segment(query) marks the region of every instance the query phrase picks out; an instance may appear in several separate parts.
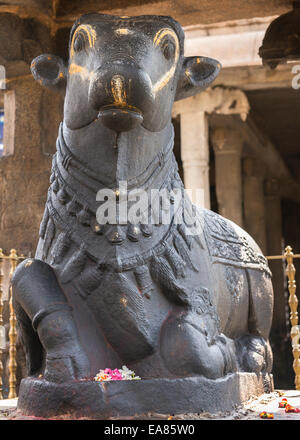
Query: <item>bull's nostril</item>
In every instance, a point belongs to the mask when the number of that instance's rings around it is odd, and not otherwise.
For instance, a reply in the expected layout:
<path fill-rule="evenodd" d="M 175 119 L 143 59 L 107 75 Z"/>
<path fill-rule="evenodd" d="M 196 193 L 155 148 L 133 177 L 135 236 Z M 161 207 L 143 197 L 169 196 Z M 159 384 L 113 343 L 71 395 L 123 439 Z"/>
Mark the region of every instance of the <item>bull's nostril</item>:
<path fill-rule="evenodd" d="M 124 77 L 120 75 L 114 75 L 111 80 L 111 88 L 113 97 L 116 105 L 122 106 L 126 105 L 126 99 L 125 82 Z"/>

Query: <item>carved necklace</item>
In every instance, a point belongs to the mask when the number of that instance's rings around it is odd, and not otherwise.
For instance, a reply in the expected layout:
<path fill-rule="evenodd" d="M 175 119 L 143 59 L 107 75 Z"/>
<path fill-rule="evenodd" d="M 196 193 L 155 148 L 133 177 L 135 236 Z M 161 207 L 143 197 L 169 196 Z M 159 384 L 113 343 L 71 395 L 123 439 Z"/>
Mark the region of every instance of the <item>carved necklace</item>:
<path fill-rule="evenodd" d="M 50 249 L 58 262 L 69 245 L 70 240 L 77 248 L 81 249 L 93 259 L 99 261 L 99 245 L 102 249 L 107 241 L 110 245 L 123 245 L 128 252 L 128 258 L 116 257 L 116 252 L 112 250 L 107 251 L 104 260 L 112 262 L 118 260 L 118 265 L 123 268 L 133 266 L 157 251 L 162 252 L 165 245 L 165 241 L 177 227 L 172 221 L 167 225 L 153 225 L 148 223 L 148 216 L 145 223 L 120 225 L 99 225 L 96 220 L 96 190 L 99 186 L 99 179 L 83 164 L 71 154 L 66 145 L 62 136 L 62 126 L 60 129 L 57 144 L 57 152 L 54 157 L 46 207 L 40 230 L 40 235 L 44 240 L 44 250 L 43 257 L 45 259 Z M 143 190 L 148 191 L 152 188 L 165 188 L 170 191 L 176 187 L 183 192 L 183 185 L 178 173 L 177 163 L 172 152 L 174 139 L 172 132 L 172 137 L 162 152 L 155 157 L 147 168 L 140 175 L 129 180 L 128 185 L 129 189 L 140 184 Z M 55 245 L 59 251 L 53 251 L 53 237 L 57 230 L 61 231 L 59 235 L 55 240 Z M 141 241 L 141 246 L 135 252 L 132 245 Z M 156 231 L 155 237 L 151 238 L 154 227 Z M 84 186 L 85 195 L 79 191 Z"/>

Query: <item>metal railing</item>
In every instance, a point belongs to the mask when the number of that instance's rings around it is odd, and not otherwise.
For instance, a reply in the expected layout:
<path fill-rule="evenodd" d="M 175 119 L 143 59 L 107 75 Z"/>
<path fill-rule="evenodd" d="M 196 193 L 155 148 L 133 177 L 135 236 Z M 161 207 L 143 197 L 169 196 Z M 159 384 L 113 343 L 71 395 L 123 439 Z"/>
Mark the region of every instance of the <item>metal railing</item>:
<path fill-rule="evenodd" d="M 0 399 L 3 400 L 3 374 L 4 370 L 3 365 L 3 355 L 6 345 L 6 338 L 3 317 L 3 310 L 4 306 L 3 297 L 3 283 L 4 279 L 3 264 L 5 260 L 8 260 L 10 265 L 9 279 L 11 278 L 19 262 L 26 257 L 22 256 L 24 255 L 18 256 L 15 249 L 11 249 L 10 254 L 5 256 L 1 248 L 0 251 Z M 8 365 L 9 371 L 9 388 L 8 399 L 12 399 L 17 397 L 16 388 L 16 371 L 17 367 L 16 356 L 17 328 L 16 330 L 16 318 L 13 307 L 12 300 L 12 289 L 10 285 L 8 298 L 9 304 L 9 361 Z"/>
<path fill-rule="evenodd" d="M 265 257 L 269 260 L 278 260 L 283 259 L 286 261 L 286 265 L 285 272 L 287 276 L 288 280 L 288 285 L 289 297 L 288 301 L 290 309 L 291 333 L 290 331 L 292 350 L 294 359 L 293 363 L 293 367 L 295 374 L 295 386 L 296 390 L 300 390 L 300 347 L 299 343 L 300 335 L 300 328 L 298 324 L 298 300 L 296 294 L 296 285 L 295 276 L 296 270 L 292 261 L 296 258 L 300 258 L 300 254 L 293 254 L 291 246 L 287 246 L 283 255 L 269 256 Z"/>

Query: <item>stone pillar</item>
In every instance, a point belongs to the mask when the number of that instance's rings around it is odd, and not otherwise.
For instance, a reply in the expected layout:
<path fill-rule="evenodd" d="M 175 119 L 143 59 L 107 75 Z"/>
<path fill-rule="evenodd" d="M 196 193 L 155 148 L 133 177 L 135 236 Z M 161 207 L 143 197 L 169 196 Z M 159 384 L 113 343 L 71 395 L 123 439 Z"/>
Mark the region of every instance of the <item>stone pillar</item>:
<path fill-rule="evenodd" d="M 48 26 L 37 17 L 35 21 L 22 18 L 13 13 L 0 13 L 0 20 L 1 38 L 8 43 L 0 45 L 0 65 L 5 66 L 5 89 L 1 90 L 4 97 L 4 153 L 0 160 L 0 247 L 7 253 L 13 248 L 17 250 L 18 254 L 34 255 L 38 238 L 39 226 L 44 210 L 51 169 L 51 156 L 55 151 L 56 140 L 59 124 L 61 120 L 63 99 L 61 95 L 46 89 L 33 79 L 30 69 L 30 64 L 33 58 L 43 53 L 52 53 L 55 46 L 53 36 Z"/>
<path fill-rule="evenodd" d="M 290 351 L 291 353 L 290 341 L 287 337 L 288 331 L 286 321 L 286 313 L 287 301 L 285 297 L 284 286 L 285 279 L 284 268 L 284 263 L 280 260 L 269 260 L 269 265 L 272 272 L 272 281 L 274 292 L 274 306 L 272 326 L 270 336 L 270 340 L 273 352 L 273 365 L 274 383 L 276 388 L 285 388 L 288 386 L 287 381 L 290 374 L 287 374 L 291 368 L 292 362 L 288 362 Z M 282 221 L 281 202 L 279 189 L 279 182 L 275 179 L 271 179 L 265 182 L 265 204 L 266 226 L 267 250 L 267 255 L 281 255 L 283 251 L 282 246 Z"/>
<path fill-rule="evenodd" d="M 278 255 L 282 253 L 282 221 L 281 206 L 280 189 L 278 180 L 274 179 L 270 179 L 265 182 L 265 204 L 266 210 L 267 232 L 267 247 L 269 255 Z"/>
<path fill-rule="evenodd" d="M 184 184 L 186 189 L 192 190 L 191 197 L 193 202 L 204 205 L 205 208 L 210 209 L 209 169 L 209 153 L 208 130 L 208 122 L 207 117 L 204 111 L 196 113 L 182 113 L 180 119 L 181 129 L 181 157 L 183 165 L 184 177 Z M 200 200 L 197 200 L 196 190 L 199 190 Z"/>
<path fill-rule="evenodd" d="M 264 189 L 264 166 L 257 160 L 248 158 L 243 161 L 243 189 L 244 211 L 244 225 L 245 229 L 254 239 L 260 247 L 265 256 L 267 251 L 266 242 L 265 208 Z"/>
<path fill-rule="evenodd" d="M 10 122 L 15 121 L 15 124 L 5 123 L 4 130 L 4 141 L 9 150 L 10 156 L 1 158 L 0 165 L 0 190 L 1 194 L 0 205 L 0 240 L 1 246 L 7 254 L 11 248 L 17 249 L 19 253 L 33 256 L 38 238 L 39 225 L 43 214 L 47 193 L 51 168 L 51 157 L 42 153 L 42 142 L 43 132 L 40 121 L 41 117 L 41 105 L 43 101 L 43 88 L 29 76 L 26 78 L 17 80 L 9 84 L 10 90 L 5 92 L 11 100 L 5 108 L 5 117 L 9 116 Z M 54 130 L 54 124 L 50 122 Z"/>
<path fill-rule="evenodd" d="M 239 133 L 235 130 L 231 128 L 217 127 L 212 132 L 211 140 L 214 148 L 215 156 L 216 193 L 219 209 L 219 213 L 226 218 L 231 220 L 240 226 L 243 227 L 242 204 L 242 180 L 241 157 L 243 144 L 243 140 Z"/>

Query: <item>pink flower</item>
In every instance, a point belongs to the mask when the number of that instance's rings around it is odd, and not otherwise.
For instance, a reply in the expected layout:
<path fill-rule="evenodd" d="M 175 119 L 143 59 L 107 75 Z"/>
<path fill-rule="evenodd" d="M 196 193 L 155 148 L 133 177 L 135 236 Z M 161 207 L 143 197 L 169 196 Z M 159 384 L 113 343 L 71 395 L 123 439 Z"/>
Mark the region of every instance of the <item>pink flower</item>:
<path fill-rule="evenodd" d="M 116 369 L 112 371 L 111 370 L 110 376 L 111 380 L 121 380 L 123 379 L 122 374 L 118 371 L 120 370 Z"/>
<path fill-rule="evenodd" d="M 127 368 L 126 366 L 123 366 L 121 370 L 117 369 L 112 370 L 109 368 L 103 369 L 105 370 L 100 370 L 99 372 L 94 379 L 97 381 L 102 381 L 123 380 L 127 380 L 140 379 L 140 377 L 139 376 L 135 376 L 135 373 Z"/>

